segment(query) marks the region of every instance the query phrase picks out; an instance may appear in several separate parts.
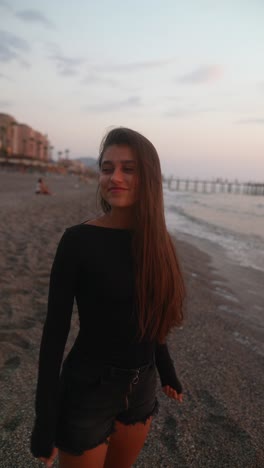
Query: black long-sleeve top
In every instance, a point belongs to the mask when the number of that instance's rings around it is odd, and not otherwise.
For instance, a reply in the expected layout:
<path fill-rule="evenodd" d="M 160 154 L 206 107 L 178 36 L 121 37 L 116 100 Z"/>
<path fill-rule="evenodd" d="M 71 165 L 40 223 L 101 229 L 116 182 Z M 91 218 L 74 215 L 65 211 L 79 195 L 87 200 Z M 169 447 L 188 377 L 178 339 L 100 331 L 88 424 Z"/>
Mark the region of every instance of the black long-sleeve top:
<path fill-rule="evenodd" d="M 171 385 L 178 393 L 182 392 L 181 384 L 177 378 L 166 344 L 160 345 L 154 342 L 137 340 L 138 322 L 135 310 L 135 298 L 133 266 L 131 244 L 132 234 L 130 230 L 106 228 L 85 224 L 81 224 L 67 229 L 62 237 L 57 250 L 51 272 L 47 315 L 43 331 L 39 359 L 39 368 L 36 398 L 36 418 L 31 440 L 31 451 L 35 457 L 48 457 L 51 453 L 55 438 L 59 378 L 65 345 L 69 333 L 74 297 L 77 303 L 79 316 L 79 333 L 67 359 L 89 362 L 110 362 L 117 366 L 129 368 L 139 367 L 150 361 L 155 353 L 156 363 L 162 385 Z"/>

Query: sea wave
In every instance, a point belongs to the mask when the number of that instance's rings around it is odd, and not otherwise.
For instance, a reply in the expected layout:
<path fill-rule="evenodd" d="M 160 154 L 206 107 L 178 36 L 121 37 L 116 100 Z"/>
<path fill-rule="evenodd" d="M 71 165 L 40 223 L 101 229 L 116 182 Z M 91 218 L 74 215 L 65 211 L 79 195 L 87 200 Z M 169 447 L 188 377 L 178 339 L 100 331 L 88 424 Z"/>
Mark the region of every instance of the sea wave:
<path fill-rule="evenodd" d="M 222 217 L 216 216 L 212 216 L 213 210 L 213 198 L 210 199 L 210 210 L 201 212 L 203 216 L 199 217 L 200 211 L 193 208 L 197 205 L 195 197 L 188 194 L 181 194 L 175 198 L 175 192 L 171 192 L 164 190 L 165 214 L 168 227 L 173 233 L 181 233 L 188 234 L 214 242 L 224 248 L 228 256 L 241 265 L 264 271 L 264 238 L 258 234 L 261 229 L 255 229 L 256 233 L 252 233 L 254 226 L 252 223 L 256 223 L 257 217 L 255 214 L 248 217 L 246 228 L 244 232 L 243 231 L 247 217 L 247 211 L 243 211 L 243 220 L 240 214 L 234 208 L 233 213 L 234 219 L 230 220 L 230 215 L 224 206 L 219 206 L 219 197 L 218 200 L 218 207 L 222 212 Z M 232 229 L 233 225 L 237 229 Z"/>

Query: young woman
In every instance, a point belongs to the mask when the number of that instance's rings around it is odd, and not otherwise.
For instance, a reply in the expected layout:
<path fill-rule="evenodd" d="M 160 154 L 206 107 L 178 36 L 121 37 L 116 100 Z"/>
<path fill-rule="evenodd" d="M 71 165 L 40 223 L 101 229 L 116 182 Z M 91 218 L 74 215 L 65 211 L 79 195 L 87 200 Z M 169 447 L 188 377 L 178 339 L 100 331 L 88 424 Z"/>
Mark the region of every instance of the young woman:
<path fill-rule="evenodd" d="M 110 130 L 101 144 L 99 160 L 99 191 L 103 215 L 94 220 L 68 228 L 60 241 L 51 272 L 48 309 L 40 350 L 39 371 L 36 399 L 36 418 L 31 440 L 31 452 L 48 466 L 52 466 L 58 451 L 60 468 L 129 468 L 135 461 L 143 445 L 150 428 L 152 418 L 158 408 L 156 396 L 156 366 L 159 373 L 164 392 L 172 399 L 182 401 L 182 388 L 175 371 L 165 340 L 169 331 L 182 322 L 182 307 L 184 296 L 184 285 L 171 239 L 165 226 L 161 173 L 158 155 L 152 143 L 136 131 L 122 127 Z M 65 345 L 69 331 L 74 297 L 77 303 L 80 323 L 78 336 L 60 371 Z"/>

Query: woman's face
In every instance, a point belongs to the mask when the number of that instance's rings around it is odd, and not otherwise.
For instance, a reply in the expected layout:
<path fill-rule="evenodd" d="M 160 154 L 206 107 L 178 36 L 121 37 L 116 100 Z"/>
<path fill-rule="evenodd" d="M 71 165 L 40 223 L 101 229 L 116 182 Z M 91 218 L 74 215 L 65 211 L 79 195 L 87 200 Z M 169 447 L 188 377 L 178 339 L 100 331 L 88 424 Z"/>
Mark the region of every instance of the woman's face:
<path fill-rule="evenodd" d="M 125 208 L 133 206 L 138 201 L 138 171 L 135 157 L 130 147 L 126 145 L 112 145 L 107 147 L 103 155 L 100 171 L 99 181 L 102 198 L 113 208 Z"/>

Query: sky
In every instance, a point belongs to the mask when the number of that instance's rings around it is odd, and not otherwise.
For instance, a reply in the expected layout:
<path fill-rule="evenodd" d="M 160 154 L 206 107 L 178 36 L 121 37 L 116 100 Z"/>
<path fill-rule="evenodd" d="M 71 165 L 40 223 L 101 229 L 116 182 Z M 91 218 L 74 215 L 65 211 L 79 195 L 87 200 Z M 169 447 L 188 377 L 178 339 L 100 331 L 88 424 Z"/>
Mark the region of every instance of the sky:
<path fill-rule="evenodd" d="M 69 149 L 71 159 L 86 156 L 97 157 L 101 139 L 107 131 L 115 126 L 125 126 L 137 130 L 151 140 L 159 153 L 163 174 L 186 178 L 210 179 L 219 177 L 244 181 L 264 181 L 264 0 L 77 0 L 0 0 L 0 111 L 12 115 L 18 122 L 27 124 L 42 133 L 48 134 L 56 159 L 58 151 Z"/>

